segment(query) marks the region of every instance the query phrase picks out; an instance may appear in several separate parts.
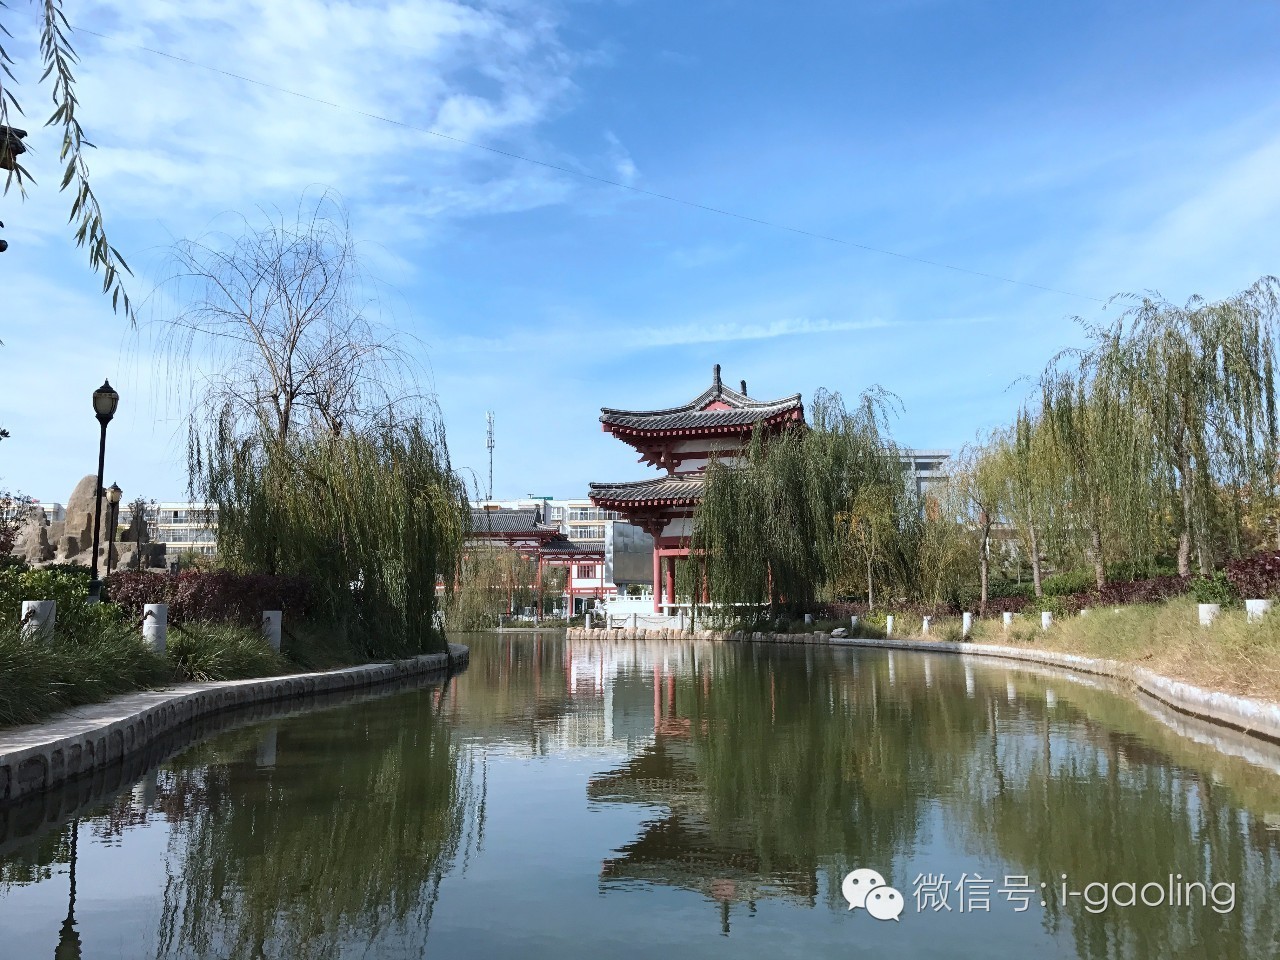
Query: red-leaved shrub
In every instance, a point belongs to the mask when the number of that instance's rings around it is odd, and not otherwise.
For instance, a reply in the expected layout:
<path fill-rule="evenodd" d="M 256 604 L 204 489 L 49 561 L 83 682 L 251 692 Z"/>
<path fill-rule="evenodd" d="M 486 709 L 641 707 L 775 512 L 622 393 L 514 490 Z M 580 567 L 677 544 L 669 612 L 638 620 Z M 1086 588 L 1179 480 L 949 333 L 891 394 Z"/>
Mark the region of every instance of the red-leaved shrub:
<path fill-rule="evenodd" d="M 1235 588 L 1240 597 L 1244 599 L 1262 599 L 1280 596 L 1280 551 L 1263 551 L 1247 557 L 1232 561 L 1226 567 L 1226 576 Z"/>
<path fill-rule="evenodd" d="M 168 621 L 176 624 L 197 621 L 254 626 L 260 625 L 263 610 L 284 610 L 292 619 L 306 620 L 310 613 L 310 592 L 307 582 L 301 577 L 191 570 L 174 574 L 139 571 L 114 572 L 106 581 L 107 597 L 140 620 L 145 604 L 164 603 L 168 605 Z"/>

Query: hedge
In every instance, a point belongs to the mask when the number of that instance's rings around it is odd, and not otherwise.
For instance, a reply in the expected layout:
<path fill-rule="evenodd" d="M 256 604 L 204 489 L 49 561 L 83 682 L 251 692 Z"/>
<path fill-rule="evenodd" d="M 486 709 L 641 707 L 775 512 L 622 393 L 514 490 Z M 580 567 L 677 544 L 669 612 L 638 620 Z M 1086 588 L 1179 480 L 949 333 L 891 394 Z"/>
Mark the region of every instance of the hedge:
<path fill-rule="evenodd" d="M 106 581 L 106 593 L 109 599 L 124 609 L 134 619 L 141 620 L 144 604 L 164 603 L 168 605 L 169 623 L 180 624 L 198 621 L 252 627 L 260 626 L 263 610 L 283 610 L 294 620 L 307 620 L 310 614 L 311 592 L 303 577 L 190 570 L 175 574 L 139 571 L 114 572 Z"/>

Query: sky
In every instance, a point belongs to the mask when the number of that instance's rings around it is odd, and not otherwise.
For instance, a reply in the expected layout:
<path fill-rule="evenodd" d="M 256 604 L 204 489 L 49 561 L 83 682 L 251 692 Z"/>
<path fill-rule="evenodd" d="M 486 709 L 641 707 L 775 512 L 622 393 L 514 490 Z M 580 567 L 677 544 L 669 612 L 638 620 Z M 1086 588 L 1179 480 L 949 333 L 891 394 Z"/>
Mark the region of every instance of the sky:
<path fill-rule="evenodd" d="M 1000 0 L 502 0 L 468 3 L 445 0 L 64 0 L 81 61 L 76 75 L 91 174 L 111 238 L 135 270 L 127 286 L 141 306 L 137 328 L 113 312 L 66 223 L 72 197 L 57 191 L 60 171 L 35 44 L 35 5 L 18 1 L 0 12 L 25 111 L 34 187 L 0 197 L 8 252 L 0 256 L 0 420 L 0 486 L 58 502 L 96 465 L 98 431 L 89 396 L 106 376 L 122 395 L 108 438 L 106 476 L 131 498 L 185 498 L 184 372 L 168 366 L 155 338 L 179 306 L 160 288 L 173 244 L 293 211 L 327 189 L 344 200 L 365 268 L 378 280 L 380 315 L 419 355 L 423 390 L 436 394 L 455 465 L 484 488 L 486 410 L 495 413 L 495 497 L 584 497 L 588 483 L 650 477 L 630 448 L 600 432 L 599 409 L 672 407 L 701 393 L 719 362 L 726 382 L 765 399 L 829 388 L 851 398 L 875 383 L 901 398 L 894 439 L 908 447 L 956 449 L 1009 420 L 1049 358 L 1082 340 L 1081 323 L 1115 316 L 1112 294 L 1157 291 L 1172 300 L 1225 297 L 1280 269 L 1280 5 L 1270 2 L 1004 2 Z"/>

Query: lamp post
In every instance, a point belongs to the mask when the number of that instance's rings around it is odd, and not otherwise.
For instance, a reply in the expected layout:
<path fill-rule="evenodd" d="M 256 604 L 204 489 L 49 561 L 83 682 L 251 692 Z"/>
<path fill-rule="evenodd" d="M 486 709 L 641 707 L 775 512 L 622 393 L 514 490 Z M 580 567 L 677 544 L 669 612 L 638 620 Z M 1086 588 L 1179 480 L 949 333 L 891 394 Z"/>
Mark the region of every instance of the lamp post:
<path fill-rule="evenodd" d="M 119 507 L 123 491 L 114 483 L 105 492 L 106 498 L 111 507 L 110 512 L 108 546 L 106 557 L 106 574 L 109 579 L 114 566 L 113 557 L 114 542 L 118 526 Z"/>
<path fill-rule="evenodd" d="M 101 511 L 104 491 L 103 482 L 106 434 L 108 426 L 118 407 L 119 395 L 111 386 L 108 380 L 104 380 L 104 385 L 94 392 L 92 397 L 95 414 L 101 426 L 99 457 L 95 503 L 92 560 L 92 570 L 88 601 L 93 604 L 100 600 L 101 590 L 101 582 L 98 578 L 98 554 L 100 542 Z"/>

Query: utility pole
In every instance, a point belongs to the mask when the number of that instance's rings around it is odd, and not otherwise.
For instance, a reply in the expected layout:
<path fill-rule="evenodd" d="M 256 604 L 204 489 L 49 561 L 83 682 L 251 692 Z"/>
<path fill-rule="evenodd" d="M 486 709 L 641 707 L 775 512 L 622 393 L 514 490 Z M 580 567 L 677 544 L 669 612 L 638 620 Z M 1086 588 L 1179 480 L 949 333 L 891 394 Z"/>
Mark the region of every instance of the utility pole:
<path fill-rule="evenodd" d="M 487 500 L 492 500 L 493 496 L 493 476 L 494 470 L 493 466 L 494 448 L 495 444 L 494 435 L 494 415 L 492 411 L 488 411 L 486 415 L 487 423 L 487 438 L 486 442 L 488 450 L 489 462 L 488 479 Z"/>

